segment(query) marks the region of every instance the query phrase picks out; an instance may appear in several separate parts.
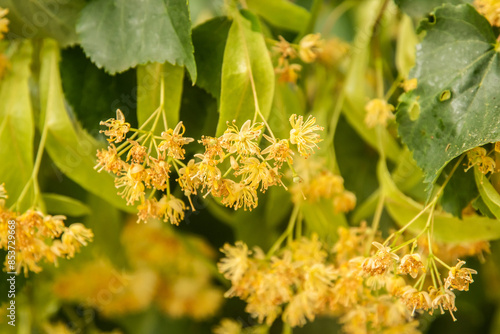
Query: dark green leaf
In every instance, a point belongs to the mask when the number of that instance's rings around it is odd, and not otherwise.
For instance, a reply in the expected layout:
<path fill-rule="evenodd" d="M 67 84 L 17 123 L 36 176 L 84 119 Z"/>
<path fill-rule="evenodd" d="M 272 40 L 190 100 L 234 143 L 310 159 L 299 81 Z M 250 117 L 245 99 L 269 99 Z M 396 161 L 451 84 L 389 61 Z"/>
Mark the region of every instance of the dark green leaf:
<path fill-rule="evenodd" d="M 172 65 L 167 62 L 163 64 L 153 63 L 137 67 L 137 117 L 139 124 L 143 124 L 160 106 L 161 100 L 161 96 L 163 93 L 163 107 L 165 111 L 168 126 L 173 129 L 179 121 L 179 115 L 184 75 L 184 68 L 178 66 Z M 156 130 L 160 133 L 161 126 L 157 126 Z M 163 92 L 160 91 L 163 86 Z"/>
<path fill-rule="evenodd" d="M 309 21 L 310 14 L 307 10 L 287 0 L 247 0 L 248 8 L 261 16 L 274 26 L 288 30 L 300 32 L 306 28 Z"/>
<path fill-rule="evenodd" d="M 79 41 L 75 30 L 75 23 L 81 10 L 85 5 L 85 0 L 79 0 L 64 1 L 58 0 L 0 0 L 0 7 L 9 9 L 8 19 L 10 20 L 8 38 L 21 37 L 30 39 L 39 38 L 52 38 L 58 41 L 63 47 L 75 44 Z"/>
<path fill-rule="evenodd" d="M 59 50 L 57 44 L 51 40 L 45 40 L 41 52 L 40 97 L 42 117 L 41 129 L 47 131 L 46 148 L 51 158 L 60 170 L 70 178 L 87 190 L 105 199 L 112 204 L 125 210 L 130 211 L 134 209 L 125 205 L 125 201 L 117 195 L 117 191 L 114 185 L 113 177 L 106 173 L 97 173 L 93 168 L 96 163 L 95 154 L 100 145 L 86 132 L 76 123 L 72 121 L 65 107 L 65 103 L 61 85 L 58 62 L 59 62 Z"/>
<path fill-rule="evenodd" d="M 90 209 L 83 203 L 73 198 L 59 194 L 47 193 L 42 194 L 42 198 L 45 204 L 46 209 L 48 213 L 65 215 L 70 216 L 76 217 L 90 214 Z"/>
<path fill-rule="evenodd" d="M 202 24 L 193 29 L 192 39 L 195 50 L 195 56 L 198 73 L 197 85 L 205 90 L 219 100 L 221 87 L 221 78 L 223 59 L 226 42 L 229 30 L 231 26 L 231 21 L 224 17 L 217 17 Z"/>
<path fill-rule="evenodd" d="M 9 196 L 8 205 L 16 201 L 21 192 L 31 175 L 33 167 L 33 153 L 34 123 L 30 96 L 29 81 L 31 74 L 30 68 L 32 53 L 32 46 L 30 41 L 24 41 L 17 44 L 17 50 L 10 59 L 11 67 L 1 82 L 0 87 L 0 141 L 2 145 L 0 152 L 0 184 L 5 182 L 5 186 Z"/>
<path fill-rule="evenodd" d="M 479 195 L 473 173 L 471 172 L 466 173 L 463 167 L 459 166 L 444 189 L 441 200 L 441 204 L 444 210 L 462 219 L 462 210 L 475 198 Z"/>
<path fill-rule="evenodd" d="M 226 130 L 226 122 L 236 120 L 236 124 L 240 126 L 247 120 L 252 120 L 256 112 L 255 98 L 257 99 L 260 110 L 264 117 L 268 119 L 274 93 L 274 84 L 275 76 L 269 53 L 257 18 L 247 10 L 240 13 L 235 12 L 234 19 L 229 32 L 225 50 L 222 72 L 220 107 L 220 115 L 217 130 L 217 136 L 221 135 Z"/>
<path fill-rule="evenodd" d="M 472 0 L 414 0 L 395 0 L 395 3 L 400 7 L 402 11 L 414 18 L 421 18 L 433 11 L 433 9 L 446 3 L 458 5 L 458 4 L 471 3 Z"/>
<path fill-rule="evenodd" d="M 469 5 L 462 5 L 455 7 L 447 5 L 436 10 L 434 19 L 424 21 L 420 29 L 426 32 L 426 36 L 418 48 L 416 66 L 409 75 L 418 79 L 418 88 L 401 96 L 398 108 L 397 119 L 399 126 L 399 132 L 403 140 L 413 152 L 415 160 L 425 173 L 425 182 L 434 182 L 439 173 L 447 163 L 469 149 L 500 140 L 500 101 L 497 97 L 497 86 L 500 79 L 500 64 L 498 54 L 495 49 L 495 36 L 487 20 L 479 14 Z"/>
<path fill-rule="evenodd" d="M 139 0 L 95 0 L 87 5 L 82 11 L 80 19 L 77 24 L 77 31 L 81 40 L 81 44 L 86 53 L 99 68 L 103 67 L 112 74 L 149 62 L 163 63 L 167 61 L 174 65 L 186 66 L 194 83 L 196 79 L 196 67 L 191 40 L 191 24 L 186 0 L 150 0 L 146 2 Z"/>
<path fill-rule="evenodd" d="M 85 129 L 89 130 L 95 137 L 100 128 L 99 122 L 114 116 L 117 108 L 122 111 L 127 121 L 133 126 L 137 123 L 135 118 L 136 110 L 136 76 L 134 70 L 112 76 L 107 73 L 103 70 L 96 67 L 85 55 L 83 51 L 80 47 L 74 47 L 72 48 L 67 48 L 61 51 L 61 61 L 60 65 L 62 84 L 65 97 Z"/>

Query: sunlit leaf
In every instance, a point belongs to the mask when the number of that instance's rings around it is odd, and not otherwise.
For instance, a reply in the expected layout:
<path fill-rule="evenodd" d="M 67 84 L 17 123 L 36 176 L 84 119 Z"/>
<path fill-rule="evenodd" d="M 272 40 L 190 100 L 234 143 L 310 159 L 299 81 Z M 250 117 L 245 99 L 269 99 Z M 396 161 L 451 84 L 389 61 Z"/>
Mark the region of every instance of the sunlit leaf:
<path fill-rule="evenodd" d="M 455 217 L 448 213 L 437 210 L 434 215 L 433 235 L 436 240 L 447 242 L 472 242 L 486 240 L 492 240 L 500 238 L 500 221 L 475 215 L 466 216 L 462 219 Z M 382 185 L 385 198 L 385 207 L 390 215 L 398 225 L 404 226 L 422 211 L 424 207 L 419 203 L 408 197 L 399 190 L 393 182 L 387 169 L 385 162 L 380 162 L 377 171 L 380 183 Z M 417 234 L 423 230 L 426 224 L 429 215 L 424 213 L 408 228 L 412 233 Z"/>
<path fill-rule="evenodd" d="M 339 213 L 335 213 L 332 203 L 325 199 L 322 199 L 321 201 L 313 203 L 309 203 L 306 201 L 301 204 L 301 208 L 305 222 L 310 230 L 318 234 L 322 240 L 325 240 L 329 242 L 335 242 L 338 237 L 338 228 L 348 226 L 344 214 Z"/>
<path fill-rule="evenodd" d="M 53 214 L 58 214 L 77 217 L 79 216 L 88 215 L 90 211 L 89 207 L 80 201 L 70 197 L 58 194 L 50 193 L 43 193 L 42 196 L 47 212 Z"/>
<path fill-rule="evenodd" d="M 33 152 L 34 124 L 29 85 L 31 73 L 30 67 L 32 54 L 32 46 L 30 41 L 24 41 L 17 44 L 17 50 L 10 59 L 11 68 L 0 82 L 0 140 L 1 144 L 0 157 L 0 184 L 4 183 L 9 196 L 8 204 L 15 202 L 31 175 L 33 167 Z"/>
<path fill-rule="evenodd" d="M 264 18 L 266 20 L 273 25 L 277 27 L 292 31 L 296 31 L 299 32 L 304 30 L 308 24 L 310 15 L 308 11 L 301 7 L 287 0 L 247 0 L 248 8 Z"/>
<path fill-rule="evenodd" d="M 487 177 L 478 170 L 477 167 L 474 167 L 474 173 L 476 184 L 482 199 L 488 208 L 496 217 L 500 219 L 500 195 L 490 182 Z"/>
<path fill-rule="evenodd" d="M 47 133 L 46 148 L 52 160 L 62 172 L 85 189 L 105 199 L 110 203 L 129 212 L 133 209 L 125 205 L 125 201 L 117 195 L 117 191 L 114 185 L 113 177 L 106 173 L 97 173 L 93 168 L 96 164 L 95 154 L 100 145 L 76 123 L 72 121 L 66 108 L 60 80 L 59 67 L 59 48 L 53 40 L 45 40 L 41 52 L 40 95 L 41 110 L 42 114 L 41 121 L 41 129 L 47 127 Z"/>
<path fill-rule="evenodd" d="M 300 89 L 287 83 L 277 82 L 275 89 L 273 103 L 271 112 L 269 116 L 268 123 L 272 129 L 275 136 L 279 138 L 288 138 L 290 135 L 291 126 L 290 125 L 289 119 L 292 114 L 300 115 L 304 115 L 306 107 L 305 99 Z"/>
<path fill-rule="evenodd" d="M 464 152 L 475 147 L 500 140 L 500 101 L 497 97 L 497 86 L 500 79 L 500 65 L 498 53 L 495 49 L 496 38 L 491 27 L 486 19 L 475 11 L 470 5 L 451 6 L 447 5 L 436 10 L 434 16 L 422 22 L 420 29 L 427 33 L 424 39 L 418 47 L 416 65 L 409 75 L 418 79 L 418 88 L 403 95 L 400 99 L 397 116 L 400 134 L 403 140 L 413 152 L 418 165 L 425 171 L 425 182 L 434 182 L 442 168 L 450 161 Z M 412 112 L 415 108 L 419 108 L 419 113 Z"/>
<path fill-rule="evenodd" d="M 187 1 L 179 0 L 151 0 L 146 4 L 139 0 L 96 0 L 89 3 L 83 10 L 77 25 L 77 31 L 81 40 L 81 44 L 86 53 L 98 67 L 103 67 L 111 73 L 121 72 L 136 65 L 151 62 L 163 63 L 167 61 L 172 64 L 186 66 L 194 83 L 196 79 L 196 67 L 191 39 L 191 25 Z"/>
<path fill-rule="evenodd" d="M 399 24 L 399 32 L 397 42 L 396 53 L 396 57 L 395 61 L 399 74 L 402 78 L 406 78 L 410 70 L 415 64 L 415 56 L 416 48 L 415 48 L 419 41 L 417 37 L 413 23 L 410 17 L 406 15 L 403 15 Z"/>
<path fill-rule="evenodd" d="M 85 5 L 85 0 L 73 0 L 69 1 L 53 0 L 0 0 L 0 7 L 9 9 L 8 19 L 10 20 L 8 38 L 16 38 L 21 37 L 29 39 L 50 38 L 56 39 L 63 47 L 75 44 L 79 41 L 75 29 L 76 21 L 82 9 Z"/>
<path fill-rule="evenodd" d="M 226 122 L 235 120 L 237 125 L 241 126 L 246 120 L 253 119 L 256 112 L 255 98 L 257 101 L 262 115 L 267 118 L 270 112 L 274 91 L 274 82 L 275 76 L 269 53 L 264 40 L 258 20 L 254 15 L 247 11 L 241 11 L 241 13 L 235 12 L 234 19 L 229 32 L 225 50 L 222 68 L 222 75 L 220 105 L 220 115 L 217 130 L 217 135 L 221 135 L 226 128 Z"/>
<path fill-rule="evenodd" d="M 143 124 L 160 105 L 161 99 L 161 94 L 163 94 L 163 105 L 165 112 L 168 127 L 174 128 L 179 121 L 179 115 L 184 75 L 184 68 L 166 63 L 162 64 L 156 63 L 152 63 L 137 67 L 137 117 L 139 124 Z M 162 126 L 158 125 L 156 128 L 157 132 L 161 133 Z M 158 120 L 162 124 L 162 118 Z M 163 92 L 160 91 L 163 86 Z"/>
<path fill-rule="evenodd" d="M 471 3 L 473 0 L 417 0 L 419 1 L 411 0 L 395 0 L 395 2 L 404 12 L 412 17 L 417 18 L 421 18 L 433 11 L 435 8 L 440 6 L 446 3 L 459 5 L 457 4 Z"/>

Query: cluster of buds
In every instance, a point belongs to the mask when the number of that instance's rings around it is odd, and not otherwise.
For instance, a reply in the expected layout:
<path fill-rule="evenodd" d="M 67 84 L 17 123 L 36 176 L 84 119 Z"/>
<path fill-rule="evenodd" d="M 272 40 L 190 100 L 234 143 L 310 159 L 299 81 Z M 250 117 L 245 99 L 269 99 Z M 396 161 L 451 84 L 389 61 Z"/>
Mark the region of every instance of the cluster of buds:
<path fill-rule="evenodd" d="M 378 124 L 386 128 L 388 121 L 393 120 L 395 117 L 393 113 L 395 107 L 385 101 L 381 99 L 373 99 L 366 104 L 365 109 L 366 113 L 364 121 L 368 128 L 373 128 Z"/>
<path fill-rule="evenodd" d="M 317 60 L 322 51 L 324 42 L 321 38 L 320 34 L 310 34 L 303 37 L 299 43 L 299 45 L 295 45 L 288 42 L 281 36 L 279 36 L 279 40 L 273 47 L 273 52 L 279 56 L 275 71 L 279 76 L 279 80 L 283 82 L 297 83 L 298 75 L 302 68 L 300 64 L 290 62 L 298 57 L 305 63 L 311 63 Z"/>
<path fill-rule="evenodd" d="M 500 27 L 500 2 L 493 0 L 474 0 L 473 4 L 479 13 L 486 17 L 486 19 L 490 22 L 491 26 Z"/>
<path fill-rule="evenodd" d="M 178 175 L 176 181 L 192 205 L 191 196 L 203 191 L 205 197 L 209 194 L 216 198 L 220 198 L 221 203 L 234 209 L 243 208 L 250 211 L 258 205 L 258 191 L 265 192 L 270 186 L 283 185 L 281 170 L 283 166 L 292 166 L 294 153 L 292 149 L 294 145 L 299 155 L 306 158 L 310 156 L 321 140 L 318 132 L 324 129 L 315 124 L 316 120 L 311 116 L 304 120 L 303 116 L 291 115 L 290 120 L 291 128 L 289 139 L 276 139 L 269 128 L 270 136 L 263 134 L 264 124 L 248 120 L 240 128 L 234 123 L 228 123 L 226 131 L 219 137 L 203 136 L 199 142 L 205 147 L 204 153 L 195 155 L 187 164 L 183 163 L 185 152 L 184 146 L 195 139 L 184 137 L 185 128 L 181 121 L 174 129 L 167 129 L 159 136 L 155 135 L 152 128 L 149 132 L 142 129 L 149 123 L 144 123 L 140 129 L 132 129 L 118 109 L 116 118 L 100 123 L 108 127 L 104 132 L 110 143 L 107 149 L 98 151 L 98 162 L 95 168 L 99 171 L 104 170 L 116 175 L 115 183 L 117 188 L 124 188 L 119 194 L 126 199 L 129 206 L 138 201 L 139 220 L 146 221 L 150 218 L 157 218 L 176 225 L 184 218 L 186 206 L 182 200 L 173 196 L 170 189 L 171 171 L 175 170 Z M 266 139 L 267 144 L 262 150 L 259 144 L 262 136 Z M 158 109 L 150 119 L 160 116 L 162 109 Z M 113 144 L 125 141 L 121 146 L 117 147 Z M 128 132 L 134 133 L 130 138 L 126 139 Z"/>
<path fill-rule="evenodd" d="M 60 215 L 52 216 L 33 209 L 28 210 L 22 214 L 12 211 L 5 207 L 6 192 L 2 184 L 0 190 L 0 248 L 8 251 L 3 267 L 8 271 L 23 272 L 26 277 L 29 271 L 37 273 L 42 271 L 41 262 L 52 263 L 57 266 L 59 258 L 73 258 L 82 246 L 86 246 L 94 238 L 91 230 L 86 228 L 80 223 L 74 223 L 69 226 L 65 226 L 64 221 L 67 217 Z"/>

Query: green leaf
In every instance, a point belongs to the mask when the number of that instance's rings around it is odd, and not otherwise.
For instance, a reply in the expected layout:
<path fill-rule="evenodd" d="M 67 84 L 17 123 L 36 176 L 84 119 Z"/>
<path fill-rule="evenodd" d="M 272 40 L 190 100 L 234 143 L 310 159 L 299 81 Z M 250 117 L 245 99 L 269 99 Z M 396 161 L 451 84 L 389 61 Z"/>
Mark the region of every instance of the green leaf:
<path fill-rule="evenodd" d="M 292 114 L 301 115 L 305 115 L 306 103 L 302 91 L 296 86 L 281 82 L 277 82 L 276 84 L 272 108 L 268 121 L 269 124 L 277 138 L 289 138 L 291 127 L 289 119 Z"/>
<path fill-rule="evenodd" d="M 395 0 L 395 3 L 400 7 L 402 11 L 414 18 L 421 18 L 433 11 L 433 9 L 446 3 L 455 5 L 467 3 L 472 3 L 472 0 L 417 0 L 419 1 L 411 0 Z"/>
<path fill-rule="evenodd" d="M 410 70 L 415 64 L 415 56 L 416 48 L 415 48 L 419 41 L 415 31 L 413 23 L 410 17 L 406 15 L 403 15 L 399 24 L 399 31 L 397 41 L 396 53 L 396 57 L 395 61 L 400 77 L 405 78 L 407 77 Z"/>
<path fill-rule="evenodd" d="M 126 206 L 125 201 L 117 195 L 117 191 L 114 185 L 113 177 L 106 173 L 97 173 L 93 168 L 96 164 L 95 154 L 100 145 L 97 141 L 72 120 L 66 109 L 62 90 L 58 64 L 59 60 L 59 49 L 54 40 L 45 40 L 42 47 L 41 53 L 40 94 L 42 130 L 47 127 L 46 149 L 53 161 L 60 170 L 71 179 L 87 190 L 103 198 L 115 206 L 128 211 L 133 211 L 133 208 Z"/>
<path fill-rule="evenodd" d="M 2 145 L 0 152 L 0 184 L 4 183 L 9 197 L 6 204 L 10 205 L 16 201 L 25 185 L 30 178 L 33 168 L 33 152 L 34 124 L 29 84 L 31 73 L 30 67 L 33 49 L 30 41 L 26 40 L 13 45 L 17 45 L 17 50 L 10 59 L 10 69 L 0 83 L 0 141 Z"/>
<path fill-rule="evenodd" d="M 366 125 L 364 121 L 366 113 L 364 108 L 369 99 L 370 94 L 369 89 L 366 85 L 366 77 L 370 56 L 370 43 L 372 36 L 373 27 L 377 21 L 377 13 L 380 11 L 381 1 L 371 1 L 365 11 L 370 15 L 364 18 L 366 29 L 363 29 L 357 33 L 352 49 L 353 54 L 344 86 L 345 100 L 342 111 L 346 119 L 355 131 L 370 145 L 379 151 L 377 135 L 375 129 L 369 129 Z M 400 155 L 400 147 L 390 133 L 384 129 L 381 133 L 381 142 L 386 156 L 393 161 L 397 161 Z"/>
<path fill-rule="evenodd" d="M 301 7 L 287 0 L 247 0 L 247 4 L 249 9 L 261 16 L 270 23 L 276 27 L 298 32 L 305 30 L 309 21 L 310 15 L 308 11 Z"/>
<path fill-rule="evenodd" d="M 73 198 L 59 194 L 49 193 L 42 194 L 42 198 L 45 204 L 46 209 L 48 213 L 65 215 L 75 217 L 86 215 L 90 213 L 90 208 L 83 203 Z"/>
<path fill-rule="evenodd" d="M 137 117 L 139 124 L 143 124 L 160 105 L 161 101 L 161 96 L 163 93 L 163 104 L 166 115 L 167 123 L 170 128 L 174 128 L 179 121 L 179 115 L 184 77 L 184 68 L 178 66 L 172 65 L 167 62 L 163 64 L 153 63 L 137 67 Z M 159 125 L 156 129 L 161 134 L 161 128 Z M 163 92 L 160 90 L 163 86 Z"/>
<path fill-rule="evenodd" d="M 443 194 L 440 201 L 444 210 L 462 219 L 462 210 L 475 198 L 479 195 L 473 173 L 466 173 L 462 167 L 458 167 L 443 191 Z M 452 163 L 445 168 L 445 171 L 450 170 Z"/>
<path fill-rule="evenodd" d="M 252 120 L 256 112 L 254 99 L 256 95 L 261 114 L 267 119 L 270 113 L 274 90 L 274 83 L 275 77 L 273 67 L 258 20 L 254 15 L 247 11 L 241 11 L 241 13 L 235 12 L 234 19 L 229 32 L 225 50 L 222 72 L 220 107 L 220 115 L 217 130 L 217 136 L 222 135 L 226 128 L 226 122 L 236 120 L 236 124 L 240 126 L 247 120 Z"/>
<path fill-rule="evenodd" d="M 9 31 L 6 38 L 16 38 L 21 37 L 29 39 L 42 38 L 52 38 L 57 40 L 63 48 L 78 43 L 77 35 L 75 29 L 75 23 L 82 9 L 85 5 L 85 0 L 79 0 L 64 1 L 58 0 L 39 0 L 35 1 L 29 0 L 0 0 L 0 7 L 9 9 L 8 19 L 10 20 Z"/>
<path fill-rule="evenodd" d="M 442 211 L 436 210 L 434 216 L 433 235 L 436 240 L 447 242 L 472 242 L 486 240 L 494 240 L 500 238 L 500 221 L 476 215 L 464 217 L 464 219 L 460 219 Z M 407 196 L 400 191 L 393 182 L 387 169 L 385 162 L 381 161 L 378 166 L 377 172 L 385 197 L 385 207 L 390 215 L 398 225 L 403 226 L 409 222 L 422 211 L 424 207 Z M 408 228 L 412 233 L 417 234 L 423 230 L 427 221 L 428 215 L 424 213 Z"/>
<path fill-rule="evenodd" d="M 490 182 L 487 177 L 478 170 L 476 165 L 474 171 L 475 181 L 480 194 L 483 201 L 494 216 L 500 219 L 500 195 Z"/>
<path fill-rule="evenodd" d="M 198 71 L 198 78 L 196 84 L 205 90 L 218 100 L 220 96 L 221 86 L 221 76 L 224 52 L 227 38 L 232 22 L 225 17 L 217 17 L 194 28 L 192 36 L 195 53 L 196 64 Z"/>
<path fill-rule="evenodd" d="M 310 231 L 315 232 L 319 235 L 321 239 L 330 242 L 335 242 L 338 238 L 338 228 L 348 226 L 344 214 L 335 213 L 333 207 L 332 202 L 325 199 L 314 203 L 308 203 L 307 201 L 301 204 L 301 208 L 304 219 Z"/>
<path fill-rule="evenodd" d="M 87 202 L 91 210 L 91 214 L 86 217 L 85 222 L 85 226 L 91 229 L 94 234 L 94 240 L 90 247 L 95 247 L 98 251 L 93 253 L 101 254 L 110 259 L 116 267 L 123 267 L 126 263 L 124 247 L 121 242 L 120 237 L 122 230 L 122 226 L 125 219 L 116 208 L 110 206 L 104 201 L 98 197 L 90 194 L 86 202 Z"/>
<path fill-rule="evenodd" d="M 456 7 L 446 6 L 436 9 L 434 18 L 422 22 L 420 29 L 426 32 L 426 36 L 418 48 L 416 66 L 409 75 L 418 79 L 418 88 L 401 96 L 397 114 L 400 135 L 402 139 L 414 153 L 414 158 L 425 173 L 425 182 L 434 182 L 442 168 L 450 161 L 464 152 L 475 147 L 500 140 L 500 101 L 497 97 L 497 86 L 500 79 L 500 64 L 498 54 L 495 49 L 495 35 L 487 20 L 479 14 L 469 5 L 461 5 Z M 411 112 L 419 107 L 419 114 Z"/>
<path fill-rule="evenodd" d="M 140 0 L 96 0 L 89 3 L 82 11 L 80 19 L 77 24 L 77 31 L 81 40 L 81 44 L 86 53 L 99 68 L 103 67 L 112 74 L 149 62 L 163 63 L 167 61 L 172 64 L 186 66 L 194 83 L 196 79 L 196 67 L 191 39 L 191 25 L 187 1 L 183 0 L 151 0 L 146 3 Z"/>
<path fill-rule="evenodd" d="M 100 129 L 99 122 L 114 116 L 117 108 L 122 111 L 127 121 L 133 126 L 137 123 L 135 118 L 136 110 L 136 89 L 137 82 L 135 69 L 111 76 L 103 70 L 96 67 L 85 55 L 82 49 L 79 47 L 67 48 L 61 51 L 61 58 L 60 67 L 63 90 L 66 99 L 73 109 L 83 127 L 89 131 L 95 136 Z"/>

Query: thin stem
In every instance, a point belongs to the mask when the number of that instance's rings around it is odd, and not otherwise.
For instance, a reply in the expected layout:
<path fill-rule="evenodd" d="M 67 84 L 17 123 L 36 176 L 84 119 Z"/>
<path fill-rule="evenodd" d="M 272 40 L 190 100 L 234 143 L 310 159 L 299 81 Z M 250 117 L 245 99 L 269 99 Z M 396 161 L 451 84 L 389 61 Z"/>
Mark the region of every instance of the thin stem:
<path fill-rule="evenodd" d="M 30 178 L 26 184 L 16 202 L 16 210 L 19 211 L 21 203 L 27 193 L 29 189 L 31 184 L 34 183 L 34 200 L 32 204 L 36 204 L 39 199 L 40 191 L 37 178 L 41 163 L 48 132 L 47 119 L 46 115 L 45 119 L 40 141 L 36 155 L 36 159 L 34 163 L 34 167 Z"/>
<path fill-rule="evenodd" d="M 284 232 L 273 245 L 270 249 L 267 254 L 267 257 L 270 258 L 276 251 L 281 245 L 285 238 L 292 233 L 295 225 L 300 208 L 298 205 L 295 205 L 292 211 L 287 228 Z"/>
<path fill-rule="evenodd" d="M 383 210 L 385 199 L 384 195 L 382 193 L 379 198 L 377 205 L 372 223 L 372 231 L 369 236 L 368 242 L 366 243 L 365 254 L 367 256 L 369 255 L 370 249 L 376 233 L 378 229 Z"/>
<path fill-rule="evenodd" d="M 437 261 L 447 269 L 449 270 L 452 268 L 440 259 L 438 257 L 434 256 L 434 259 Z"/>

